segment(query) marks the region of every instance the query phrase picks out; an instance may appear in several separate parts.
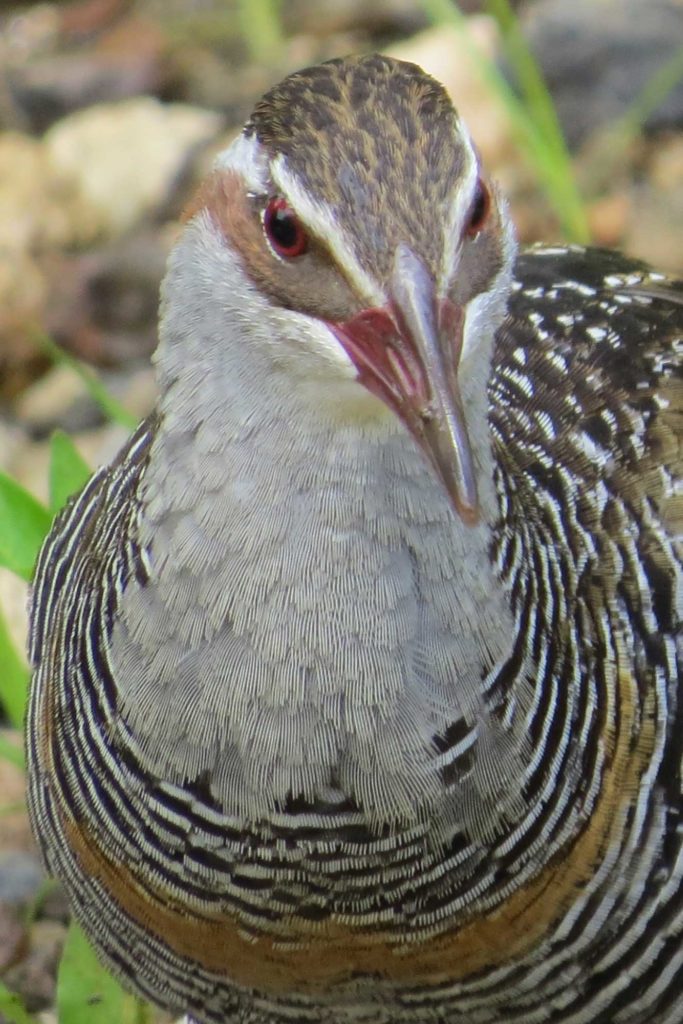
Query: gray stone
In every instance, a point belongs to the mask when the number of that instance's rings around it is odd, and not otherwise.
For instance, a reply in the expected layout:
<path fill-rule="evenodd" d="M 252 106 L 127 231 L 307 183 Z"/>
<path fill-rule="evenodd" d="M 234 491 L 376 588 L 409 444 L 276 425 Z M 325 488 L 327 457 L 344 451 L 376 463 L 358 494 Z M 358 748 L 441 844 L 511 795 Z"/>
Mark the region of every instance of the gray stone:
<path fill-rule="evenodd" d="M 523 21 L 525 34 L 538 60 L 555 103 L 569 144 L 574 148 L 595 131 L 614 122 L 628 111 L 652 79 L 683 44 L 683 8 L 673 0 L 615 0 L 601 4 L 593 0 L 540 0 L 530 6 Z M 679 82 L 647 120 L 645 126 L 648 131 L 683 126 L 683 80 Z"/>

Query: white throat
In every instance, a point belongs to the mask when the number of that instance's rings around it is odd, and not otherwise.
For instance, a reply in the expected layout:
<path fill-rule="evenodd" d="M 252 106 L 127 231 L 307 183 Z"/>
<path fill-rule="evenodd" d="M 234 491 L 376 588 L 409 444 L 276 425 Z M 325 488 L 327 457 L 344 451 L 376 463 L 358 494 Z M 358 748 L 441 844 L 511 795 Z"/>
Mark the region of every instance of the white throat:
<path fill-rule="evenodd" d="M 445 796 L 433 739 L 460 718 L 480 736 L 482 778 L 518 769 L 519 746 L 499 734 L 483 703 L 483 678 L 509 654 L 513 628 L 505 596 L 488 561 L 489 523 L 467 528 L 453 512 L 448 497 L 410 436 L 380 401 L 365 393 L 333 349 L 316 354 L 317 365 L 301 350 L 301 324 L 288 325 L 247 283 L 228 252 L 201 251 L 221 243 L 199 224 L 185 232 L 166 281 L 162 342 L 158 355 L 162 421 L 144 478 L 140 538 L 149 551 L 154 588 L 128 587 L 111 651 L 127 719 L 141 742 L 141 755 L 172 778 L 187 779 L 208 771 L 223 807 L 253 820 L 271 815 L 292 796 L 314 801 L 351 793 L 373 822 L 413 821 L 441 814 L 447 827 L 468 817 L 466 793 Z M 486 509 L 494 506 L 487 438 L 476 448 Z M 354 419 L 340 420 L 339 389 L 358 395 Z M 469 405 L 485 401 L 485 370 L 478 394 L 465 396 Z M 194 261 L 205 257 L 206 277 L 197 274 Z M 492 793 L 491 815 L 505 813 Z M 238 313 L 252 303 L 248 324 Z"/>

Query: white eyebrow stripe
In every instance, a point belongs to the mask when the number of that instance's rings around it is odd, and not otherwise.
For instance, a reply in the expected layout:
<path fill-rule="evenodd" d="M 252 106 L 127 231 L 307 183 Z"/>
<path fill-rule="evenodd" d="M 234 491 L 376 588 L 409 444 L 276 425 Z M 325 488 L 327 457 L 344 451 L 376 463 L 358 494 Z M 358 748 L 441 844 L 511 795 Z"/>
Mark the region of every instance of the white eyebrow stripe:
<path fill-rule="evenodd" d="M 361 294 L 369 307 L 382 307 L 386 302 L 386 296 L 378 284 L 363 268 L 357 260 L 340 224 L 333 218 L 330 206 L 314 200 L 301 185 L 299 180 L 287 167 L 286 159 L 280 154 L 271 161 L 271 172 L 273 181 L 297 213 L 313 230 L 316 235 L 328 246 L 357 292 Z"/>
<path fill-rule="evenodd" d="M 258 194 L 265 194 L 268 189 L 268 153 L 259 141 L 255 134 L 246 135 L 243 131 L 233 140 L 231 144 L 219 153 L 214 162 L 214 170 L 221 171 L 234 171 L 242 177 L 248 191 Z"/>
<path fill-rule="evenodd" d="M 441 280 L 444 287 L 449 285 L 456 272 L 461 248 L 463 228 L 471 207 L 479 173 L 479 162 L 470 136 L 462 122 L 458 120 L 458 133 L 462 151 L 466 156 L 465 164 L 460 174 L 460 182 L 454 192 L 454 200 L 444 221 L 441 274 Z"/>

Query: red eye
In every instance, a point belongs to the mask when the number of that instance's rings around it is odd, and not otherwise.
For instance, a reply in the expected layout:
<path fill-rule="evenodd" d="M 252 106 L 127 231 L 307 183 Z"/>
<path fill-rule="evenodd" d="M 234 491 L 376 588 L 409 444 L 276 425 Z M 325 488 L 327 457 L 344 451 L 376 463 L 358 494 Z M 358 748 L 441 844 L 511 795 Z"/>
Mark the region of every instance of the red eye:
<path fill-rule="evenodd" d="M 488 188 L 480 178 L 476 187 L 475 197 L 469 214 L 469 218 L 465 228 L 465 232 L 468 236 L 473 237 L 480 233 L 485 225 L 490 209 L 490 194 Z"/>
<path fill-rule="evenodd" d="M 263 222 L 265 232 L 269 242 L 277 255 L 288 259 L 297 257 L 303 254 L 308 246 L 308 237 L 299 220 L 284 198 L 278 197 L 270 199 L 265 209 Z"/>

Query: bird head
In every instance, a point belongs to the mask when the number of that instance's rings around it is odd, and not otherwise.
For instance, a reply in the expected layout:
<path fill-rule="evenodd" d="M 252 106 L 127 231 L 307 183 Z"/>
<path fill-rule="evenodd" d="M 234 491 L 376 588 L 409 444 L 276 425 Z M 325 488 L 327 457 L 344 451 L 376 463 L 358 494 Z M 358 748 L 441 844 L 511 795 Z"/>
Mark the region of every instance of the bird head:
<path fill-rule="evenodd" d="M 462 386 L 470 362 L 482 353 L 488 369 L 492 338 L 504 312 L 514 254 L 513 236 L 502 200 L 481 172 L 478 155 L 444 88 L 414 65 L 377 55 L 339 59 L 293 74 L 261 98 L 239 138 L 223 153 L 187 215 L 192 224 L 228 251 L 254 315 L 263 319 L 257 342 L 271 365 L 295 388 L 313 385 L 335 418 L 397 416 L 427 455 L 463 522 L 476 523 L 478 516 L 477 481 Z M 233 303 L 229 316 L 248 316 Z"/>

